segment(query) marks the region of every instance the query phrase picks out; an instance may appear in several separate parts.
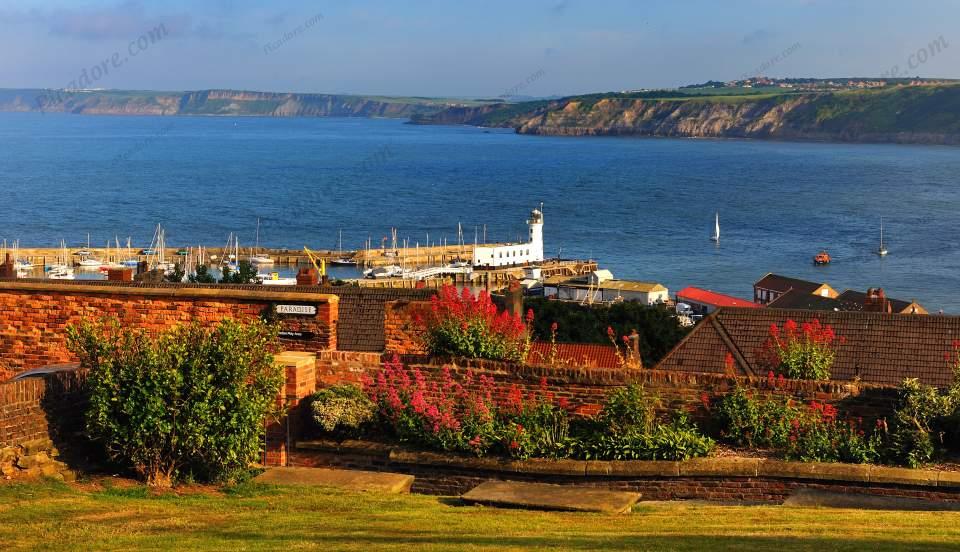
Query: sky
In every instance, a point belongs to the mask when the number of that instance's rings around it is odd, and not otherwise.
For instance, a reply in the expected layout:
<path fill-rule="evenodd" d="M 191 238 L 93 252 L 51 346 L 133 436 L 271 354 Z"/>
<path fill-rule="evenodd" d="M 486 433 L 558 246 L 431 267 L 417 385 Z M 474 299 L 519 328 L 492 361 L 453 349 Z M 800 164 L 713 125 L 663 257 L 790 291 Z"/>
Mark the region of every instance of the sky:
<path fill-rule="evenodd" d="M 0 1 L 0 88 L 66 87 L 84 75 L 100 75 L 87 87 L 176 91 L 221 88 L 274 91 L 449 97 L 544 96 L 678 86 L 710 80 L 728 80 L 759 73 L 776 77 L 820 77 L 902 75 L 960 79 L 960 0 L 522 0 L 450 1 L 428 0 L 287 1 L 201 0 Z"/>

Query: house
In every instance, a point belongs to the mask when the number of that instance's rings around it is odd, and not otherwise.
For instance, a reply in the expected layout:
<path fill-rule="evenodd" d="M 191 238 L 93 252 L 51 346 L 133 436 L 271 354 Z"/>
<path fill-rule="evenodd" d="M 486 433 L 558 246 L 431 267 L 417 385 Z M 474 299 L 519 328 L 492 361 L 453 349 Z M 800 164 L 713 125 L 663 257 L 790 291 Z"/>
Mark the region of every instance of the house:
<path fill-rule="evenodd" d="M 711 313 L 717 309 L 723 307 L 732 307 L 761 308 L 759 304 L 743 299 L 695 287 L 688 286 L 676 294 L 676 303 L 684 303 L 690 306 L 693 314 L 703 316 Z"/>
<path fill-rule="evenodd" d="M 823 311 L 861 311 L 906 314 L 929 314 L 924 308 L 914 301 L 906 301 L 887 298 L 881 288 L 870 288 L 866 294 L 848 289 L 834 298 L 810 294 L 805 291 L 797 290 L 792 290 L 782 295 L 767 305 L 769 309 L 793 309 Z"/>
<path fill-rule="evenodd" d="M 526 361 L 530 365 L 547 365 L 588 367 L 597 368 L 620 368 L 621 362 L 616 349 L 611 345 L 580 343 L 566 343 L 533 342 Z"/>
<path fill-rule="evenodd" d="M 905 301 L 886 297 L 882 288 L 871 288 L 865 293 L 852 290 L 846 290 L 838 296 L 839 300 L 852 304 L 857 304 L 862 306 L 861 310 L 900 314 L 916 314 L 925 315 L 929 312 L 915 301 Z"/>
<path fill-rule="evenodd" d="M 633 301 L 648 305 L 669 303 L 669 289 L 659 283 L 612 279 L 612 273 L 606 270 L 597 270 L 585 276 L 570 277 L 562 276 L 548 278 L 543 282 L 544 297 L 561 300 L 591 303 L 605 303 L 625 301 Z"/>
<path fill-rule="evenodd" d="M 527 221 L 528 229 L 528 241 L 523 243 L 498 244 L 494 245 L 475 245 L 471 264 L 476 268 L 493 268 L 523 265 L 544 261 L 543 226 L 543 212 L 535 208 Z"/>
<path fill-rule="evenodd" d="M 803 291 L 809 294 L 832 298 L 836 298 L 839 294 L 826 283 L 817 283 L 769 273 L 754 284 L 754 302 L 765 305 L 770 303 L 791 290 Z"/>
<path fill-rule="evenodd" d="M 944 387 L 951 385 L 954 379 L 952 359 L 956 358 L 955 341 L 960 339 L 960 316 L 919 316 L 870 312 L 848 312 L 739 308 L 721 308 L 703 320 L 669 353 L 661 360 L 655 369 L 694 372 L 765 376 L 770 369 L 762 360 L 761 352 L 770 335 L 771 324 L 781 327 L 790 319 L 800 324 L 816 319 L 832 328 L 842 342 L 836 345 L 836 357 L 831 370 L 832 379 L 849 381 L 859 378 L 863 383 L 897 385 L 907 378 L 917 378 L 923 383 Z"/>

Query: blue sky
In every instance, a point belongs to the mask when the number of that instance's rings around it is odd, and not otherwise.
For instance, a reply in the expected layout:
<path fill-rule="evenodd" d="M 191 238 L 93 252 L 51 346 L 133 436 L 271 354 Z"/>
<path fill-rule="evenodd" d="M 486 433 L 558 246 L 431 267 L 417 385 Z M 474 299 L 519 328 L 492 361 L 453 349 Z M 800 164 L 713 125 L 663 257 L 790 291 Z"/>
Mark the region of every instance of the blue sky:
<path fill-rule="evenodd" d="M 550 0 L 463 2 L 430 0 L 284 1 L 211 0 L 205 1 L 44 1 L 0 0 L 0 87 L 63 87 L 118 51 L 125 61 L 106 73 L 95 83 L 99 88 L 185 90 L 213 88 L 340 93 L 489 97 L 503 94 L 544 95 L 674 86 L 711 79 L 727 80 L 762 69 L 769 76 L 877 76 L 899 65 L 905 72 L 911 55 L 942 37 L 947 47 L 909 71 L 911 75 L 960 78 L 960 2 L 953 0 L 888 1 L 884 0 L 608 0 Z M 130 43 L 162 23 L 170 34 L 130 57 L 127 53 Z M 301 25 L 303 30 L 277 46 L 287 33 L 293 33 Z"/>

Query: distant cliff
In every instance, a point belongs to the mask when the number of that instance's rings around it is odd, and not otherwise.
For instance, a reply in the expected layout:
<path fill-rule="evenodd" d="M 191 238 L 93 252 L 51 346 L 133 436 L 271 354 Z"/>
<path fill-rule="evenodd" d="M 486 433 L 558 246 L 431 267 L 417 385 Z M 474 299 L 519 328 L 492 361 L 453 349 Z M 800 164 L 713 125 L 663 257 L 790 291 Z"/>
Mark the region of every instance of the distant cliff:
<path fill-rule="evenodd" d="M 796 93 L 711 97 L 657 98 L 650 94 L 624 94 L 594 95 L 508 105 L 451 108 L 436 114 L 417 117 L 414 121 L 420 124 L 466 124 L 479 126 L 510 127 L 522 134 L 562 136 L 642 136 L 739 138 L 889 143 L 960 144 L 960 86 L 915 86 L 878 90 L 829 93 Z"/>
<path fill-rule="evenodd" d="M 91 91 L 64 91 L 27 89 L 23 90 L 0 90 L 0 111 L 32 112 L 37 111 L 100 115 L 194 115 L 300 117 L 344 116 L 406 118 L 437 113 L 443 110 L 463 105 L 480 105 L 480 103 L 426 98 L 389 98 L 343 95 L 255 92 L 228 90 L 211 90 L 179 93 L 101 90 Z"/>

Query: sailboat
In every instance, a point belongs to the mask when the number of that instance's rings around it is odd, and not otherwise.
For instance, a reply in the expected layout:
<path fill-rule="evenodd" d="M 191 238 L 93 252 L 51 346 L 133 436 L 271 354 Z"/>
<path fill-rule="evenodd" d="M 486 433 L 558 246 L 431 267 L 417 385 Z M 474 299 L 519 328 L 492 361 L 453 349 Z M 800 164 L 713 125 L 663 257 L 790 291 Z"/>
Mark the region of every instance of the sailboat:
<path fill-rule="evenodd" d="M 345 256 L 342 249 L 342 229 L 339 230 L 338 243 L 337 258 L 330 260 L 329 264 L 333 266 L 356 266 L 357 262 L 353 259 Z"/>
<path fill-rule="evenodd" d="M 73 268 L 69 266 L 69 255 L 64 240 L 61 240 L 61 252 L 57 258 L 57 263 L 51 265 L 48 269 L 47 277 L 51 279 L 59 279 L 72 280 L 75 278 Z"/>
<path fill-rule="evenodd" d="M 714 232 L 710 239 L 714 242 L 719 243 L 720 239 L 719 213 L 717 212 L 715 216 L 715 227 Z"/>
<path fill-rule="evenodd" d="M 88 232 L 87 237 L 87 245 L 85 249 L 76 253 L 81 257 L 77 264 L 82 268 L 93 268 L 98 269 L 103 265 L 102 261 L 93 257 L 90 248 L 90 235 Z"/>
<path fill-rule="evenodd" d="M 258 217 L 257 221 L 256 238 L 254 251 L 249 260 L 251 264 L 259 266 L 262 265 L 273 265 L 274 261 L 267 255 L 259 251 L 259 236 L 260 220 Z"/>
<path fill-rule="evenodd" d="M 883 240 L 883 220 L 881 216 L 880 223 L 880 243 L 878 248 L 876 252 L 881 257 L 888 255 L 888 250 L 885 248 Z"/>

